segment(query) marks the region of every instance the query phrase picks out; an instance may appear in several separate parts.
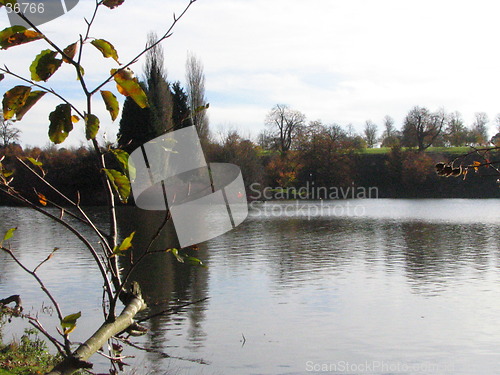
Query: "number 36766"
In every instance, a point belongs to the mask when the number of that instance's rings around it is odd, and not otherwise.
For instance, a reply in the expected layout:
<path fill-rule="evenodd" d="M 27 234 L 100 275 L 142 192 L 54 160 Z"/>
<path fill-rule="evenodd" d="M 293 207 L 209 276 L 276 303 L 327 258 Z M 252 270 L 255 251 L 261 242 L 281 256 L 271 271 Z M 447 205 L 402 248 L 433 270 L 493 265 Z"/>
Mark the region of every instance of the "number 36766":
<path fill-rule="evenodd" d="M 13 4 L 9 3 L 6 4 L 7 13 L 21 13 L 25 14 L 30 13 L 32 14 L 37 13 L 44 13 L 44 3 L 36 3 L 25 2 L 21 3 L 17 3 Z"/>

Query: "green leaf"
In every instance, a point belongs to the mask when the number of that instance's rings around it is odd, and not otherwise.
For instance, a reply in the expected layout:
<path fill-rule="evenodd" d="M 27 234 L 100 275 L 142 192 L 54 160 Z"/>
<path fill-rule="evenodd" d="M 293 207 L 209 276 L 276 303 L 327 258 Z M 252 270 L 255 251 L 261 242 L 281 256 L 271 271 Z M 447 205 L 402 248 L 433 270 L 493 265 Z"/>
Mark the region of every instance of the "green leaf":
<path fill-rule="evenodd" d="M 126 238 L 122 241 L 121 245 L 116 247 L 113 251 L 113 255 L 117 256 L 121 256 L 125 255 L 125 251 L 129 250 L 132 246 L 132 241 L 136 232 L 134 231 Z"/>
<path fill-rule="evenodd" d="M 0 32 L 0 49 L 7 49 L 11 47 L 23 44 L 37 40 L 43 38 L 43 34 L 39 33 L 35 31 L 29 30 L 22 26 L 18 25 L 6 28 Z"/>
<path fill-rule="evenodd" d="M 47 81 L 58 69 L 62 63 L 62 59 L 56 59 L 57 52 L 49 49 L 46 49 L 36 56 L 30 67 L 31 77 L 32 81 Z"/>
<path fill-rule="evenodd" d="M 208 109 L 210 105 L 208 102 L 206 105 L 202 105 L 198 107 L 195 109 L 193 114 L 197 114 L 204 111 Z"/>
<path fill-rule="evenodd" d="M 26 100 L 23 106 L 17 109 L 15 113 L 16 115 L 16 120 L 19 121 L 23 118 L 23 116 L 47 93 L 44 91 L 37 90 L 39 91 L 31 91 Z"/>
<path fill-rule="evenodd" d="M 186 263 L 193 266 L 206 267 L 208 267 L 199 259 L 194 257 L 188 256 L 184 259 Z"/>
<path fill-rule="evenodd" d="M 38 166 L 43 166 L 43 163 L 31 157 L 30 157 L 25 158 L 33 164 L 33 165 Z"/>
<path fill-rule="evenodd" d="M 94 139 L 97 135 L 99 128 L 100 122 L 97 116 L 96 116 L 92 114 L 87 114 L 85 117 L 85 125 L 86 139 L 89 140 Z"/>
<path fill-rule="evenodd" d="M 104 90 L 101 90 L 101 95 L 105 103 L 106 107 L 106 108 L 109 112 L 111 116 L 112 121 L 114 121 L 117 117 L 119 113 L 119 105 L 118 101 L 116 97 L 112 92 Z"/>
<path fill-rule="evenodd" d="M 111 9 L 113 9 L 121 5 L 124 1 L 125 0 L 105 0 L 101 3 Z"/>
<path fill-rule="evenodd" d="M 77 321 L 81 316 L 81 311 L 77 313 L 71 314 L 65 317 L 61 320 L 61 325 L 64 330 L 64 334 L 68 334 L 72 332 L 76 327 L 76 323 Z"/>
<path fill-rule="evenodd" d="M 31 87 L 19 85 L 11 89 L 4 94 L 2 103 L 3 107 L 3 115 L 5 120 L 11 119 L 17 111 L 18 111 L 25 105 L 31 91 Z"/>
<path fill-rule="evenodd" d="M 79 66 L 79 70 L 82 77 L 85 75 L 85 71 L 83 67 L 81 66 Z M 77 80 L 80 80 L 80 76 L 77 75 Z"/>
<path fill-rule="evenodd" d="M 183 263 L 184 263 L 184 259 L 179 254 L 179 250 L 175 248 L 174 248 L 167 250 L 167 252 L 169 251 L 174 255 L 178 262 Z"/>
<path fill-rule="evenodd" d="M 122 203 L 127 203 L 130 193 L 131 189 L 130 185 L 130 181 L 127 176 L 116 170 L 110 169 L 103 169 L 107 176 L 112 186 L 117 193 Z"/>
<path fill-rule="evenodd" d="M 116 50 L 113 45 L 109 42 L 103 39 L 96 39 L 92 41 L 91 40 L 91 44 L 95 46 L 102 54 L 105 58 L 109 58 L 110 57 L 114 59 L 119 65 L 120 63 L 118 59 L 118 54 Z"/>
<path fill-rule="evenodd" d="M 71 113 L 71 106 L 68 104 L 59 104 L 56 108 L 49 116 L 50 123 L 49 130 L 49 136 L 50 140 L 56 144 L 62 143 L 73 129 L 73 125 Z"/>
<path fill-rule="evenodd" d="M 0 245 L 3 244 L 4 241 L 8 240 L 13 237 L 14 233 L 17 229 L 17 227 L 16 227 L 8 230 L 4 235 L 3 239 L 0 243 Z"/>
<path fill-rule="evenodd" d="M 1 169 L 0 172 L 2 176 L 6 179 L 10 177 L 14 174 L 14 171 L 10 171 L 3 169 Z"/>
<path fill-rule="evenodd" d="M 71 314 L 63 318 L 62 322 L 61 320 L 61 324 L 64 328 L 65 327 L 64 324 L 75 324 L 77 320 L 81 317 L 81 312 L 79 312 L 77 313 Z"/>
<path fill-rule="evenodd" d="M 129 68 L 120 70 L 116 69 L 111 69 L 111 74 L 117 84 L 117 88 L 120 93 L 125 96 L 130 96 L 136 103 L 140 108 L 144 108 L 148 107 L 148 101 L 147 96 L 135 77 L 132 71 Z"/>
<path fill-rule="evenodd" d="M 200 259 L 193 257 L 187 255 L 183 253 L 180 253 L 178 249 L 174 248 L 170 248 L 172 249 L 167 249 L 166 252 L 170 252 L 174 255 L 178 262 L 183 263 L 194 266 L 206 267 L 206 266 Z"/>
<path fill-rule="evenodd" d="M 135 168 L 131 165 L 129 165 L 129 155 L 126 151 L 119 149 L 113 149 L 109 151 L 111 151 L 120 165 L 124 173 L 127 174 L 130 180 L 134 180 L 136 176 L 136 172 Z"/>

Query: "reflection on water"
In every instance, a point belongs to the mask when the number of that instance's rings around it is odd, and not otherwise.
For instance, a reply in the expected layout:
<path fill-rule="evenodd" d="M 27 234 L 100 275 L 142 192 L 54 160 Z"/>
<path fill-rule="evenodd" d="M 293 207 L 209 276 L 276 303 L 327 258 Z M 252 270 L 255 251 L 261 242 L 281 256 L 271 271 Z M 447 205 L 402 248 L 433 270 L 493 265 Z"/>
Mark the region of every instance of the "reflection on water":
<path fill-rule="evenodd" d="M 133 259 L 139 259 L 146 249 L 155 252 L 138 265 L 130 279 L 138 281 L 143 289 L 146 302 L 150 308 L 145 314 L 153 315 L 170 308 L 175 310 L 175 314 L 165 314 L 154 318 L 148 321 L 149 332 L 142 344 L 153 351 L 146 354 L 146 359 L 148 363 L 148 372 L 160 372 L 165 365 L 161 360 L 166 353 L 170 353 L 176 347 L 169 344 L 170 337 L 181 337 L 188 343 L 185 348 L 190 349 L 202 347 L 204 339 L 203 322 L 207 303 L 204 301 L 183 309 L 178 307 L 197 301 L 206 299 L 208 290 L 208 274 L 174 260 L 171 254 L 161 251 L 175 247 L 179 247 L 172 224 L 164 225 L 165 212 L 146 211 L 130 207 L 119 210 L 119 225 L 122 235 L 136 231 L 133 243 Z M 196 255 L 204 260 L 207 256 L 205 246 L 201 246 Z M 127 270 L 130 266 L 129 258 L 122 258 L 121 266 Z M 190 329 L 185 329 L 186 324 Z"/>
<path fill-rule="evenodd" d="M 257 203 L 246 222 L 231 232 L 202 244 L 196 255 L 207 263 L 208 269 L 194 269 L 173 261 L 168 253 L 158 253 L 136 270 L 133 277 L 143 285 L 152 313 L 209 297 L 205 302 L 176 309 L 174 313 L 149 320 L 150 333 L 137 341 L 156 352 L 146 354 L 137 351 L 133 364 L 141 373 L 232 374 L 303 374 L 326 369 L 360 374 L 363 364 L 376 373 L 494 374 L 500 360 L 500 307 L 499 200 L 374 200 L 370 201 L 304 202 L 298 208 L 293 202 Z M 91 267 L 92 259 L 76 242 L 68 241 L 67 234 L 44 219 L 19 208 L 0 208 L 3 219 L 0 228 L 20 227 L 13 243 L 24 260 L 35 265 L 55 246 L 63 246 L 66 254 L 58 253 L 54 261 L 48 263 L 44 274 L 69 313 L 82 309 L 85 326 L 92 327 L 100 322 L 99 300 L 101 292 L 98 273 Z M 124 237 L 136 229 L 133 258 L 138 258 L 162 222 L 162 214 L 126 208 L 120 215 L 120 231 Z M 29 279 L 0 254 L 0 296 L 22 291 L 26 305 L 38 306 L 42 298 Z M 153 246 L 156 251 L 176 245 L 170 228 L 166 228 Z M 177 357 L 206 361 L 208 365 L 165 357 L 161 352 Z M 356 214 L 348 214 L 348 204 L 357 208 Z M 75 341 L 85 336 L 76 330 Z M 96 307 L 88 312 L 89 303 Z"/>

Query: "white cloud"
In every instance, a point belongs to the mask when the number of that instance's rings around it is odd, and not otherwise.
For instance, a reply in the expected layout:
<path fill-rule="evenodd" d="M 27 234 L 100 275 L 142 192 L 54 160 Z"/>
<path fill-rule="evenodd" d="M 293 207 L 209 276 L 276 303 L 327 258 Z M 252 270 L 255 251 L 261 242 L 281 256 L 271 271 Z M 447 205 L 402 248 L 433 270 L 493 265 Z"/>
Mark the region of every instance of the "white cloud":
<path fill-rule="evenodd" d="M 461 111 L 466 121 L 471 122 L 474 112 L 486 111 L 491 119 L 500 111 L 499 98 L 500 77 L 497 66 L 500 56 L 497 46 L 497 16 L 500 11 L 500 3 L 494 0 L 478 0 L 474 2 L 443 0 L 439 1 L 363 0 L 340 1 L 336 0 L 198 0 L 175 28 L 173 36 L 164 43 L 165 59 L 170 79 L 184 81 L 184 67 L 187 51 L 193 51 L 204 62 L 211 124 L 232 124 L 247 129 L 262 128 L 265 115 L 275 103 L 285 103 L 305 113 L 310 120 L 321 119 L 325 122 L 353 123 L 359 130 L 367 118 L 379 123 L 387 113 L 400 122 L 413 105 L 426 105 L 432 110 L 444 107 L 447 111 Z M 131 60 L 144 45 L 147 33 L 154 30 L 161 35 L 171 22 L 173 12 L 180 13 L 188 0 L 158 1 L 144 0 L 140 2 L 128 1 L 115 10 L 102 9 L 90 35 L 108 40 L 117 46 L 122 63 Z M 86 29 L 82 18 L 91 16 L 93 3 L 82 0 L 74 10 L 62 17 L 43 26 L 49 36 L 66 45 L 74 41 Z M 42 41 L 0 52 L 0 61 L 25 73 L 34 56 L 44 47 Z M 87 45 L 86 73 L 88 78 L 103 71 L 91 84 L 96 85 L 114 65 Z M 68 68 L 55 75 L 49 84 L 73 95 L 74 73 Z M 25 129 L 23 135 L 25 143 L 45 143 Z M 3 90 L 14 81 L 5 79 L 0 85 Z M 141 61 L 132 68 L 139 73 L 143 70 Z M 37 120 L 27 116 L 25 122 L 39 122 L 37 111 Z M 103 111 L 102 122 L 110 122 Z M 97 96 L 95 107 L 102 107 Z"/>

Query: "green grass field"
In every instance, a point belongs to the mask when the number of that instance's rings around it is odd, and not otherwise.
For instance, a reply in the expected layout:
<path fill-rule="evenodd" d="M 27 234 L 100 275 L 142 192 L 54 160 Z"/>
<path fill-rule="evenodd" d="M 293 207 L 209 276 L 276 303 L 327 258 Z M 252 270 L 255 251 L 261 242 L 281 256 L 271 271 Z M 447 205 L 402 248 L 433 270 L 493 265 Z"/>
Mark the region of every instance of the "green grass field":
<path fill-rule="evenodd" d="M 427 149 L 426 148 L 425 152 L 430 153 L 441 153 L 461 155 L 470 152 L 472 149 L 469 147 L 431 147 Z M 390 152 L 392 148 L 385 147 L 380 148 L 366 148 L 361 150 L 360 153 L 365 154 L 385 154 Z M 403 148 L 404 151 L 407 148 Z"/>
<path fill-rule="evenodd" d="M 450 155 L 460 155 L 465 154 L 473 150 L 469 147 L 463 146 L 465 147 L 431 147 L 425 150 L 426 153 L 444 153 Z M 382 147 L 380 148 L 365 148 L 360 150 L 359 153 L 364 154 L 371 154 L 375 155 L 386 154 L 390 152 L 392 148 L 386 147 Z M 270 156 L 277 153 L 277 151 L 267 150 L 260 150 L 258 153 L 259 156 Z M 403 150 L 407 150 L 407 148 L 402 148 Z"/>

